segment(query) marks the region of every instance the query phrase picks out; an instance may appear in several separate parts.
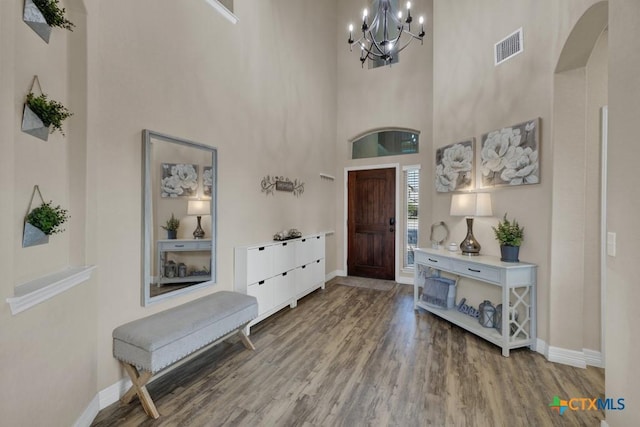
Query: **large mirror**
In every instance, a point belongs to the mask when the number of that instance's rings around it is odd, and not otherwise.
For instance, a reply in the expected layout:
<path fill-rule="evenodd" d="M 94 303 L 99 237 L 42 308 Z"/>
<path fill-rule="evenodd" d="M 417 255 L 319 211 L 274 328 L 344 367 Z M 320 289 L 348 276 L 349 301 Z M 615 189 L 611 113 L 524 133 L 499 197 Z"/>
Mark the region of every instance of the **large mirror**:
<path fill-rule="evenodd" d="M 147 130 L 143 130 L 143 260 L 142 304 L 146 305 L 212 285 L 216 282 L 216 191 L 217 151 L 213 147 Z"/>

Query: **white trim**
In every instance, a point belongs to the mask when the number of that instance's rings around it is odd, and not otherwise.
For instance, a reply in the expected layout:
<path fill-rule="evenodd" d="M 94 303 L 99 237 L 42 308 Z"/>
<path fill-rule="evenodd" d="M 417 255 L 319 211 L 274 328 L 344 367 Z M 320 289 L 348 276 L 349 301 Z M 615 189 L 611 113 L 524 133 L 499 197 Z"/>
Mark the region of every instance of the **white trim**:
<path fill-rule="evenodd" d="M 604 368 L 604 361 L 602 353 L 598 351 L 594 350 L 587 349 L 583 349 L 586 364 L 593 367 Z"/>
<path fill-rule="evenodd" d="M 89 427 L 102 408 L 100 408 L 99 394 L 96 394 L 92 400 L 80 416 L 73 425 L 73 427 Z"/>
<path fill-rule="evenodd" d="M 327 282 L 331 280 L 337 276 L 338 276 L 338 270 L 335 270 L 325 275 L 325 282 Z"/>
<path fill-rule="evenodd" d="M 204 0 L 221 14 L 228 20 L 232 23 L 235 24 L 239 21 L 238 17 L 230 11 L 223 5 L 218 1 L 216 0 Z"/>
<path fill-rule="evenodd" d="M 7 298 L 6 301 L 10 306 L 12 314 L 15 315 L 49 299 L 88 280 L 96 266 L 92 266 L 72 267 L 19 285 L 14 289 L 15 296 Z"/>
<path fill-rule="evenodd" d="M 130 379 L 123 378 L 117 382 L 106 388 L 102 390 L 98 394 L 99 406 L 101 410 L 118 401 L 128 390 L 131 387 L 132 383 Z"/>
<path fill-rule="evenodd" d="M 414 277 L 400 276 L 396 278 L 396 282 L 400 284 L 410 285 L 413 286 L 414 284 Z"/>
<path fill-rule="evenodd" d="M 347 267 L 348 247 L 348 226 L 347 222 L 348 218 L 348 174 L 350 171 L 363 170 L 368 170 L 394 168 L 396 173 L 395 182 L 395 215 L 396 221 L 395 244 L 395 281 L 398 282 L 400 275 L 400 260 L 398 248 L 399 248 L 399 234 L 397 231 L 397 227 L 399 215 L 400 203 L 399 197 L 400 185 L 400 163 L 394 163 L 390 164 L 353 166 L 344 167 L 344 179 L 343 216 L 343 270 L 348 271 Z"/>
<path fill-rule="evenodd" d="M 548 358 L 548 352 L 547 354 L 548 348 L 547 343 L 543 340 L 537 337 L 536 342 L 535 351 L 540 354 L 542 354 L 547 360 Z"/>
<path fill-rule="evenodd" d="M 600 427 L 607 427 L 609 426 L 607 422 L 605 420 L 601 420 L 601 422 Z"/>
<path fill-rule="evenodd" d="M 608 244 L 607 239 L 607 166 L 608 140 L 608 106 L 603 106 L 601 110 L 601 206 L 600 210 L 601 222 L 601 251 L 600 268 L 601 304 L 600 317 L 601 327 L 600 336 L 601 340 L 600 345 L 601 350 L 600 359 L 601 367 L 605 367 L 606 313 L 607 275 L 607 259 L 608 261 L 607 248 Z"/>
<path fill-rule="evenodd" d="M 320 177 L 329 180 L 333 181 L 335 180 L 335 176 L 324 173 L 319 173 Z"/>
<path fill-rule="evenodd" d="M 564 349 L 556 347 L 549 346 L 548 351 L 548 355 L 547 359 L 552 362 L 559 363 L 580 368 L 586 368 L 587 364 L 586 363 L 585 356 L 583 351 L 579 351 Z"/>

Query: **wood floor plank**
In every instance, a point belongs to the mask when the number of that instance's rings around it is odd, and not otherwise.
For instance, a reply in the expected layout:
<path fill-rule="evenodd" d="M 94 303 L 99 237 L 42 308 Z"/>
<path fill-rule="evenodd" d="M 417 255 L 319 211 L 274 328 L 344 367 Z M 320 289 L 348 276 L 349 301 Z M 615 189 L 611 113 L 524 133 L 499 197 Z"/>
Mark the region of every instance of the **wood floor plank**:
<path fill-rule="evenodd" d="M 159 420 L 150 420 L 137 402 L 127 405 L 116 403 L 100 412 L 92 425 L 98 427 L 119 426 L 365 426 L 558 426 L 567 425 L 598 426 L 605 415 L 600 411 L 568 411 L 561 417 L 547 406 L 554 397 L 602 397 L 604 392 L 604 370 L 595 368 L 581 369 L 550 363 L 542 356 L 527 349 L 512 350 L 509 358 L 503 357 L 499 348 L 425 311 L 413 311 L 413 287 L 398 284 L 389 292 L 341 285 L 330 281 L 325 290 L 317 291 L 301 300 L 295 309 L 285 309 L 252 328 L 251 339 L 257 350 L 248 352 L 239 339 L 223 343 L 150 383 L 147 387 L 161 415 Z"/>

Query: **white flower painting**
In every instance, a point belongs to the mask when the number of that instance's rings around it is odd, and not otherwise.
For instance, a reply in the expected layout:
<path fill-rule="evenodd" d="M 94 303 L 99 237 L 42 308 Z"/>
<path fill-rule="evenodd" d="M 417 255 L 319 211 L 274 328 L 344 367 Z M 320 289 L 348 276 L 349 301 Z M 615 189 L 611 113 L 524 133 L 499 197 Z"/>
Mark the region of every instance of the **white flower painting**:
<path fill-rule="evenodd" d="M 474 166 L 474 152 L 475 138 L 470 140 L 461 142 L 443 147 L 436 150 L 436 169 L 435 186 L 437 192 L 449 192 L 469 189 L 473 186 Z"/>
<path fill-rule="evenodd" d="M 204 167 L 203 168 L 203 194 L 204 196 L 211 197 L 212 193 L 213 181 L 213 168 L 210 166 L 206 166 Z"/>
<path fill-rule="evenodd" d="M 162 163 L 161 168 L 161 196 L 164 198 L 189 197 L 195 196 L 198 186 L 198 166 L 191 164 L 178 164 Z"/>
<path fill-rule="evenodd" d="M 534 119 L 506 128 L 490 132 L 482 136 L 480 159 L 480 170 L 483 187 L 511 185 L 538 184 L 540 180 L 539 167 L 539 119 Z"/>

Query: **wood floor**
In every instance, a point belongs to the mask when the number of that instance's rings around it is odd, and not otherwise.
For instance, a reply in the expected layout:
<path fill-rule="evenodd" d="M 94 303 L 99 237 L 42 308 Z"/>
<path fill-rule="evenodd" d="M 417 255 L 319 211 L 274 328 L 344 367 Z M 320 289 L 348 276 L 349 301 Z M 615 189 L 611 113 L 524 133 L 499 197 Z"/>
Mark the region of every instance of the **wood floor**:
<path fill-rule="evenodd" d="M 300 301 L 297 308 L 284 310 L 252 328 L 251 338 L 258 351 L 248 352 L 240 342 L 220 344 L 151 383 L 148 389 L 162 416 L 157 420 L 148 419 L 137 399 L 127 406 L 116 403 L 101 411 L 94 421 L 93 426 L 481 426 L 599 426 L 604 414 L 600 411 L 566 411 L 562 416 L 548 408 L 555 395 L 563 399 L 578 397 L 604 397 L 604 370 L 594 368 L 580 369 L 547 362 L 544 357 L 527 349 L 512 350 L 510 358 L 503 357 L 499 348 L 424 311 L 414 312 L 411 286 L 397 285 L 389 292 L 339 285 L 334 281 Z"/>

